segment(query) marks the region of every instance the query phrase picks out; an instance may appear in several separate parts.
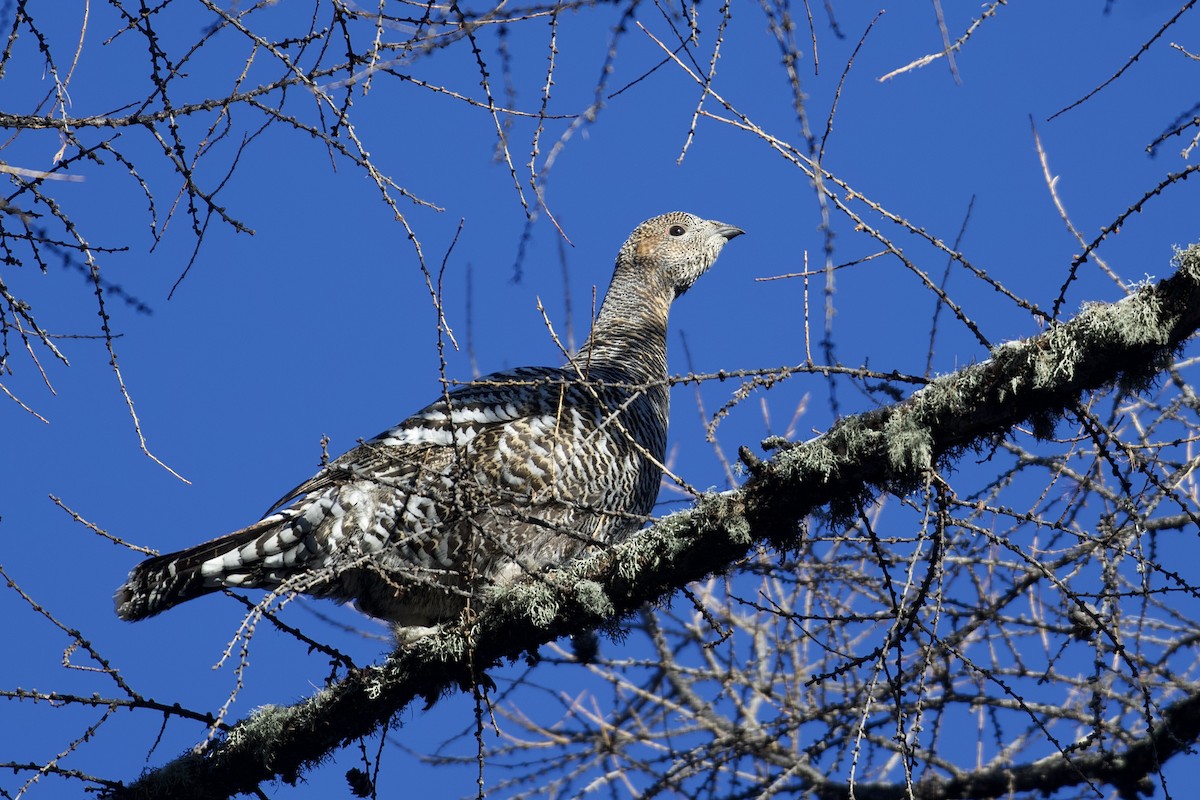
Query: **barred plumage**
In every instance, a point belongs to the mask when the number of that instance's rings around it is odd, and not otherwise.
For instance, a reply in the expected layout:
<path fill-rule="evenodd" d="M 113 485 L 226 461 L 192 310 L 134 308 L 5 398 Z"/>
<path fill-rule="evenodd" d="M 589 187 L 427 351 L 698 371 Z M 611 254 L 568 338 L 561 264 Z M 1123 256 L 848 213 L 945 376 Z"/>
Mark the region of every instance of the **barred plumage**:
<path fill-rule="evenodd" d="M 725 243 L 743 232 L 738 228 L 677 211 L 648 220 L 636 228 L 618 254 L 613 278 L 588 341 L 563 368 L 533 367 L 495 373 L 456 390 L 387 431 L 344 454 L 280 500 L 263 519 L 249 527 L 183 551 L 149 559 L 137 566 L 115 596 L 118 617 L 139 620 L 222 587 L 262 588 L 355 602 L 363 612 L 394 622 L 402 639 L 456 617 L 474 590 L 563 563 L 590 549 L 620 541 L 643 524 L 657 496 L 667 436 L 666 329 L 670 303 L 712 265 Z"/>

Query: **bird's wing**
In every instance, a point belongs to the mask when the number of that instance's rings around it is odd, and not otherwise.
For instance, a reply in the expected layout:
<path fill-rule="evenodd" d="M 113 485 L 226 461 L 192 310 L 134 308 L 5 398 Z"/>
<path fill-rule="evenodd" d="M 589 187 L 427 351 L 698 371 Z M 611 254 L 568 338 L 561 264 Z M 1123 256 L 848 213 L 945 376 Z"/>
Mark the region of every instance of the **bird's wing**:
<path fill-rule="evenodd" d="M 412 480 L 423 470 L 441 471 L 450 463 L 458 449 L 464 448 L 482 434 L 525 418 L 554 413 L 561 404 L 560 395 L 571 381 L 563 369 L 546 367 L 527 367 L 487 375 L 452 391 L 447 395 L 396 425 L 351 449 L 279 499 L 265 513 L 264 518 L 305 496 L 348 481 L 364 479 L 384 482 Z"/>

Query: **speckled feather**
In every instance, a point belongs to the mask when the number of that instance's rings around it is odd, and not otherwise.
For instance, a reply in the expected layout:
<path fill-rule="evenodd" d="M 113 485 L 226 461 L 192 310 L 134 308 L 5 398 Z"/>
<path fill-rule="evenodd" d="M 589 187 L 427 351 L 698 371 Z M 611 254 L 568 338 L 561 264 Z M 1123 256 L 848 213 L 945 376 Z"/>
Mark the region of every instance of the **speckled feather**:
<path fill-rule="evenodd" d="M 741 230 L 676 211 L 642 223 L 621 248 L 612 281 L 591 335 L 580 352 L 561 368 L 532 367 L 492 374 L 462 387 L 339 458 L 281 499 L 263 519 L 247 528 L 180 552 L 148 559 L 136 567 L 115 596 L 118 616 L 134 621 L 222 587 L 261 588 L 355 602 L 362 611 L 414 630 L 454 619 L 475 590 L 564 563 L 586 551 L 621 541 L 644 523 L 656 499 L 667 438 L 666 325 L 670 303 L 712 265 L 724 244 Z"/>

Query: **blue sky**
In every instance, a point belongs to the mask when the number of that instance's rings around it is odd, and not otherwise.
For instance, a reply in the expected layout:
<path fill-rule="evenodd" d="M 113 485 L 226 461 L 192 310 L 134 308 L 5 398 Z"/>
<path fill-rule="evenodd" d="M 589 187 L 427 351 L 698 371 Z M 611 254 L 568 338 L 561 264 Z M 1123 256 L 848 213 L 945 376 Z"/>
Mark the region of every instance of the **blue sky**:
<path fill-rule="evenodd" d="M 110 155 L 71 171 L 85 180 L 46 185 L 93 245 L 129 248 L 99 256 L 104 276 L 153 310 L 147 315 L 110 300 L 119 364 L 151 452 L 189 481 L 185 483 L 143 455 L 101 342 L 77 338 L 59 342 L 70 368 L 37 351 L 53 392 L 14 338 L 3 385 L 47 422 L 0 396 L 6 443 L 0 469 L 0 561 L 8 575 L 66 625 L 80 629 L 146 696 L 206 709 L 218 708 L 235 681 L 230 669 L 211 670 L 242 617 L 240 605 L 212 596 L 135 626 L 115 620 L 109 597 L 138 558 L 75 523 L 48 495 L 121 539 L 167 552 L 243 526 L 318 467 L 323 435 L 335 455 L 418 410 L 439 393 L 436 319 L 412 243 L 367 177 L 312 138 L 275 125 L 250 142 L 216 200 L 255 234 L 212 221 L 188 275 L 168 300 L 196 245 L 187 216 L 178 208 L 156 247 L 143 190 Z M 383 174 L 441 211 L 398 200 L 431 271 L 442 267 L 444 312 L 464 350 L 445 352 L 448 378 L 471 378 L 471 354 L 481 372 L 560 360 L 535 304 L 540 297 L 558 333 L 584 335 L 593 287 L 603 292 L 617 248 L 638 221 L 672 209 L 688 210 L 747 230 L 673 310 L 670 359 L 674 373 L 690 371 L 679 342 L 685 335 L 695 372 L 765 368 L 804 361 L 804 292 L 800 280 L 757 281 L 825 263 L 819 211 L 809 180 L 759 138 L 704 116 L 682 162 L 678 161 L 701 91 L 670 62 L 606 103 L 594 123 L 573 133 L 549 175 L 546 201 L 572 243 L 565 247 L 544 213 L 536 222 L 516 274 L 525 218 L 486 111 L 384 76 L 355 100 L 356 133 Z M 975 198 L 962 251 L 1012 290 L 1049 308 L 1079 247 L 1066 229 L 1047 191 L 1030 124 L 1036 127 L 1070 217 L 1088 241 L 1166 175 L 1189 166 L 1177 136 L 1150 158 L 1145 147 L 1194 103 L 1199 66 L 1168 43 L 1200 52 L 1200 22 L 1192 11 L 1119 79 L 1076 109 L 1047 120 L 1114 74 L 1181 4 L 1117 0 L 1106 14 L 1104 2 L 1010 3 L 979 28 L 948 69 L 946 58 L 882 82 L 878 78 L 942 46 L 931 3 L 887 3 L 844 81 L 824 165 L 857 192 L 950 242 Z M 898 261 L 878 259 L 838 271 L 831 336 L 842 364 L 920 374 L 925 369 L 934 298 Z M 734 3 L 713 88 L 773 137 L 805 149 L 779 56 L 757 5 Z M 145 42 L 129 34 L 103 44 L 119 26 L 110 7 L 91 4 L 82 54 L 70 87 L 71 115 L 106 114 L 146 96 Z M 1127 282 L 1167 274 L 1173 247 L 1197 239 L 1195 179 L 1150 200 L 1100 252 Z M 10 652 L 0 663 L 0 686 L 110 693 L 103 678 L 60 665 L 68 639 L 11 592 L 0 594 Z M 785 430 L 798 405 L 808 403 L 794 435 L 804 439 L 833 421 L 826 382 L 799 375 L 737 406 L 719 428 L 725 453 Z M 158 724 L 123 713 L 72 760 L 80 768 L 127 779 L 194 744 L 204 731 L 173 722 L 147 762 Z M 552 113 L 575 114 L 590 104 L 617 13 L 603 8 L 562 18 Z M 821 135 L 845 63 L 880 5 L 838 4 L 839 40 L 814 2 L 820 67 L 815 75 L 803 19 L 796 33 L 808 60 L 799 66 L 810 126 Z M 95 301 L 80 274 L 52 263 L 44 275 L 30 264 L 0 273 L 53 333 L 97 334 Z M 255 641 L 247 682 L 232 715 L 307 696 L 327 669 L 292 642 Z M 674 469 L 696 487 L 727 488 L 725 473 L 702 428 L 694 387 L 674 391 L 671 442 Z M 3 711 L 23 740 L 5 758 L 44 761 L 101 716 L 8 703 Z M 226 30 L 206 44 L 175 88 L 177 105 L 226 89 L 247 58 L 246 41 Z M 948 286 L 993 343 L 1039 332 L 1028 313 L 957 272 Z M 547 25 L 528 23 L 510 40 L 517 107 L 536 112 L 547 55 Z M 0 84 L 2 110 L 27 113 L 50 86 L 26 31 Z M 113 143 L 145 172 L 161 226 L 179 188 L 150 135 L 129 127 Z M 418 748 L 471 724 L 469 700 L 460 697 L 404 714 L 396 740 Z M 474 770 L 431 772 L 406 755 L 392 755 L 383 778 L 418 795 L 459 796 L 473 791 Z M 479 73 L 468 48 L 457 47 L 403 67 L 415 76 L 479 98 Z M 940 373 L 988 356 L 970 333 L 943 314 L 932 365 Z M 243 108 L 196 173 L 210 190 L 222 181 L 240 140 L 263 121 Z M 636 27 L 622 39 L 609 93 L 634 81 L 664 56 Z M 48 169 L 60 143 L 53 132 L 27 132 L 6 142 L 0 159 L 25 169 Z M 858 203 L 855 209 L 894 238 L 914 262 L 939 280 L 947 258 Z M 60 64 L 71 61 L 83 7 L 65 6 L 40 22 Z M 175 3 L 159 18 L 165 42 L 186 46 L 202 37 L 207 12 Z M 880 249 L 835 213 L 833 263 L 854 262 Z M 1114 285 L 1086 266 L 1064 307 L 1121 296 Z M 305 29 L 307 13 L 285 3 L 253 17 L 274 35 Z M 533 121 L 522 117 L 510 130 L 511 152 L 525 191 Z M 342 768 L 314 772 L 309 785 L 276 796 L 317 797 L 341 785 Z M 707 67 L 720 6 L 703 5 L 697 59 Z M 951 39 L 964 32 L 980 5 L 943 3 Z M 871 408 L 876 399 L 842 383 L 837 394 L 842 414 Z M 730 398 L 735 386 L 711 381 L 699 389 L 709 415 Z M 384 642 L 340 638 L 365 663 L 384 653 Z M 823 277 L 810 297 L 814 341 L 822 335 Z M 657 9 L 647 5 L 637 16 L 657 37 L 670 35 Z M 569 123 L 548 121 L 537 165 Z M 289 109 L 313 121 L 312 103 L 297 93 Z M 183 135 L 194 147 L 205 125 L 185 119 Z M 386 633 L 347 609 L 338 618 Z M 249 85 L 278 72 L 256 65 Z M 484 33 L 481 46 L 495 60 L 495 39 Z M 327 631 L 302 608 L 292 616 Z M 729 117 L 710 97 L 705 110 Z"/>

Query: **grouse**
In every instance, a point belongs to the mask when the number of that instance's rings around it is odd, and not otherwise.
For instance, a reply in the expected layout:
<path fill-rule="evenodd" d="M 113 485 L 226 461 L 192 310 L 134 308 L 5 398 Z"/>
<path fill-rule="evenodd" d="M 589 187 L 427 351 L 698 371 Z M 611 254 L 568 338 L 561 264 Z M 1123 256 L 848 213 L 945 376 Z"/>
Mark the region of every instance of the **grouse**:
<path fill-rule="evenodd" d="M 676 211 L 640 223 L 620 249 L 612 280 L 587 342 L 561 367 L 528 367 L 494 373 L 453 390 L 399 424 L 337 458 L 274 505 L 264 518 L 248 527 L 182 551 L 151 558 L 136 566 L 114 596 L 117 616 L 137 621 L 223 587 L 270 589 L 274 598 L 300 593 L 355 603 L 362 612 L 391 621 L 403 642 L 455 618 L 482 588 L 503 585 L 621 541 L 645 523 L 656 498 L 663 469 L 668 423 L 666 336 L 669 307 L 712 265 L 727 242 L 744 232 L 737 227 Z"/>

